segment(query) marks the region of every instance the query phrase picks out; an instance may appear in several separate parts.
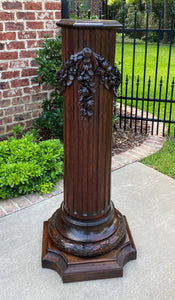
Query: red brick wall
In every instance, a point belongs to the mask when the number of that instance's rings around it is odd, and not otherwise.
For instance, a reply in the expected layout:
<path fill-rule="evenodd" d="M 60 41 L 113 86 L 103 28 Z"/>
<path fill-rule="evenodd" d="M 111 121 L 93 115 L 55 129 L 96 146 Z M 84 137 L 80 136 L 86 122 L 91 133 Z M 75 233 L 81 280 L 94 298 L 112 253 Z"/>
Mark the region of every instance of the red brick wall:
<path fill-rule="evenodd" d="M 39 116 L 41 104 L 43 99 L 49 96 L 50 90 L 46 87 L 40 87 L 32 82 L 32 80 L 36 73 L 37 66 L 34 59 L 36 55 L 34 51 L 39 48 L 45 33 L 49 34 L 50 37 L 54 37 L 57 32 L 55 22 L 61 18 L 61 0 L 55 1 L 44 0 L 26 1 L 7 1 L 1 0 L 0 5 L 0 135 L 1 135 L 11 132 L 12 127 L 20 123 L 25 128 L 32 126 L 33 119 Z"/>

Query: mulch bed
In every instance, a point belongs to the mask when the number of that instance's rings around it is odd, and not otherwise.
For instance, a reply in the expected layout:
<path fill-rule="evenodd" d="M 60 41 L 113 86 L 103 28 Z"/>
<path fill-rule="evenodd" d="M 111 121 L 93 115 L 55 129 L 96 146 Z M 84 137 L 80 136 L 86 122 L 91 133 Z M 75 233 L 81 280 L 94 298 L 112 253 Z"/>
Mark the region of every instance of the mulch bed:
<path fill-rule="evenodd" d="M 147 134 L 140 133 L 140 123 L 138 120 L 137 125 L 137 131 L 135 134 L 134 129 L 134 125 L 133 128 L 130 128 L 130 120 L 126 120 L 126 129 L 120 128 L 119 124 L 119 120 L 117 121 L 116 122 L 116 129 L 117 130 L 113 129 L 112 138 L 112 155 L 115 155 L 133 148 L 142 144 L 146 138 Z M 41 129 L 39 133 L 41 140 L 46 140 L 52 138 L 50 132 L 46 132 L 45 130 Z M 2 136 L 4 137 L 0 137 L 0 141 L 6 140 L 8 136 Z M 21 137 L 21 133 L 17 134 L 17 138 Z M 144 131 L 144 125 L 143 123 L 143 133 Z M 26 132 L 30 129 L 23 131 Z"/>
<path fill-rule="evenodd" d="M 112 138 L 112 155 L 115 155 L 133 148 L 141 145 L 144 141 L 148 135 L 149 134 L 141 133 L 140 132 L 141 122 L 139 121 L 137 121 L 136 132 L 135 134 L 135 125 L 134 123 L 131 129 L 130 126 L 130 120 L 127 119 L 125 125 L 126 127 L 124 131 L 123 124 L 121 129 L 119 125 L 119 119 L 116 123 L 116 129 L 117 130 L 113 129 Z M 142 124 L 142 131 L 145 132 L 145 124 Z"/>

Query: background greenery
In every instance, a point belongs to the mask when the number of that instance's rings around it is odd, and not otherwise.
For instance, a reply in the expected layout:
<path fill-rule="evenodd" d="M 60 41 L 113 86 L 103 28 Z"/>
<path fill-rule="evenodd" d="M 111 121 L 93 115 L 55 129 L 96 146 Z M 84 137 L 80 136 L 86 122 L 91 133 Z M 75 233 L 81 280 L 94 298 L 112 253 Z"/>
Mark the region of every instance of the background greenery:
<path fill-rule="evenodd" d="M 160 10 L 162 13 L 162 23 L 161 25 L 163 29 L 165 21 L 164 19 L 166 16 L 167 20 L 167 26 L 170 28 L 172 11 L 174 0 L 149 0 L 151 1 L 143 0 L 126 0 L 125 3 L 125 14 L 126 12 L 125 18 L 126 24 L 128 28 L 133 28 L 134 17 L 134 13 L 136 9 L 138 11 L 138 15 L 137 26 L 141 28 L 145 26 L 146 18 L 145 19 L 145 14 L 147 6 L 148 3 L 149 5 L 150 17 L 149 26 L 151 27 L 155 25 L 156 25 L 157 21 L 158 20 L 160 15 Z M 109 0 L 108 2 L 110 10 L 114 12 L 115 20 L 116 18 L 119 22 L 123 23 L 122 15 L 123 9 L 123 0 Z M 166 14 L 164 14 L 165 10 L 165 4 L 166 6 Z"/>

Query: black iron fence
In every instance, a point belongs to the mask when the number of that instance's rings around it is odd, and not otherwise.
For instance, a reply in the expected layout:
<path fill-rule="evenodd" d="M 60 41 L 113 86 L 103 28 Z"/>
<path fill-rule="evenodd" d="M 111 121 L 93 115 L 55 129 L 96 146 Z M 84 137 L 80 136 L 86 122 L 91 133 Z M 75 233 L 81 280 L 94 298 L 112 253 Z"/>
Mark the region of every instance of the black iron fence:
<path fill-rule="evenodd" d="M 120 94 L 117 99 L 120 101 L 120 126 L 126 128 L 126 121 L 130 119 L 130 127 L 134 128 L 135 132 L 138 129 L 137 122 L 140 121 L 140 131 L 153 134 L 162 134 L 175 135 L 175 108 L 174 87 L 175 65 L 175 60 L 174 33 L 175 33 L 174 24 L 175 6 L 173 6 L 172 12 L 171 27 L 168 29 L 161 28 L 162 22 L 162 14 L 160 13 L 157 28 L 149 28 L 149 6 L 147 6 L 146 15 L 146 24 L 145 28 L 137 28 L 137 11 L 135 11 L 133 28 L 127 28 L 125 25 L 125 8 L 123 5 L 123 27 L 117 31 L 121 33 L 121 74 L 122 78 Z M 128 48 L 128 44 L 129 42 L 132 57 L 131 62 L 130 60 L 131 66 L 130 69 L 126 60 L 128 58 L 125 54 L 125 48 Z M 144 41 L 141 45 L 137 37 L 140 33 L 144 33 Z M 162 40 L 165 32 L 168 36 L 168 44 L 164 45 Z M 157 43 L 149 43 L 150 33 L 154 34 L 154 39 Z M 140 62 L 137 58 L 139 46 L 140 52 L 142 47 L 142 58 Z M 154 49 L 154 59 L 148 55 L 153 55 L 150 48 Z M 128 43 L 127 41 L 128 34 L 130 36 L 130 40 Z M 127 68 L 131 71 L 128 75 Z M 162 47 L 164 51 L 162 53 Z M 143 65 L 138 68 L 138 66 Z"/>
<path fill-rule="evenodd" d="M 149 24 L 149 18 L 150 14 L 148 4 L 145 13 L 145 27 L 137 28 L 137 11 L 134 12 L 133 23 L 132 29 L 126 23 L 126 15 L 125 6 L 123 3 L 122 20 L 122 28 L 117 29 L 116 58 L 117 65 L 121 72 L 122 78 L 120 88 L 114 109 L 114 113 L 118 115 L 120 119 L 120 127 L 125 129 L 128 122 L 135 132 L 139 130 L 141 133 L 162 134 L 175 135 L 175 105 L 174 88 L 175 66 L 175 54 L 174 35 L 175 31 L 174 27 L 175 19 L 175 4 L 172 9 L 172 15 L 170 28 L 166 29 L 162 28 L 162 13 L 157 21 L 157 28 L 152 28 Z M 102 8 L 100 5 L 99 10 L 99 18 L 115 19 L 115 11 L 110 11 L 109 7 L 104 7 L 102 13 Z M 167 45 L 163 44 L 163 37 L 166 33 L 168 40 Z M 77 17 L 80 17 L 80 9 L 77 5 Z M 88 10 L 87 18 L 91 19 L 91 12 Z M 154 43 L 151 43 L 153 38 Z"/>

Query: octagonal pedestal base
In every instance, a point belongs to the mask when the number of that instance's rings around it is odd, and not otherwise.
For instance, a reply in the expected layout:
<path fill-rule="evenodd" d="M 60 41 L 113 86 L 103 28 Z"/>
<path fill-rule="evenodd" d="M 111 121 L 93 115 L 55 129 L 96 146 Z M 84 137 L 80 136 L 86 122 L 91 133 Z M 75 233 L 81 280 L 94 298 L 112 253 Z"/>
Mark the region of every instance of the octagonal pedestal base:
<path fill-rule="evenodd" d="M 48 221 L 44 222 L 43 237 L 42 262 L 42 267 L 52 269 L 58 272 L 62 278 L 64 283 L 80 281 L 121 277 L 123 276 L 123 267 L 128 261 L 136 259 L 136 250 L 128 224 L 125 217 L 126 225 L 126 238 L 119 244 L 117 248 L 106 254 L 93 257 L 80 257 L 69 254 L 59 250 L 54 244 L 50 238 L 48 234 Z"/>

